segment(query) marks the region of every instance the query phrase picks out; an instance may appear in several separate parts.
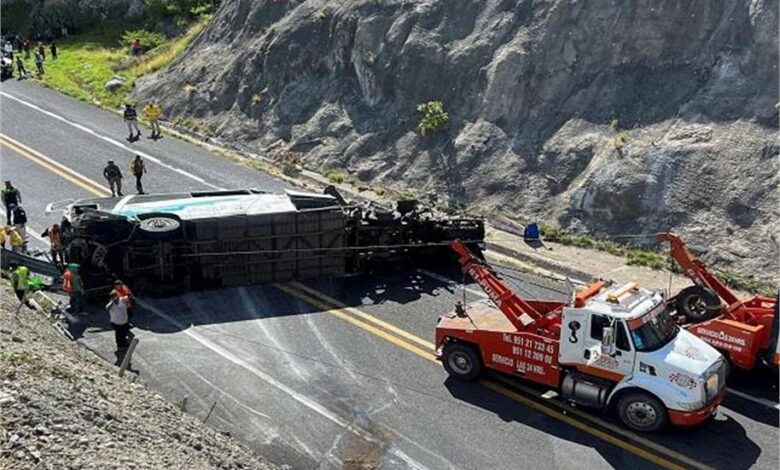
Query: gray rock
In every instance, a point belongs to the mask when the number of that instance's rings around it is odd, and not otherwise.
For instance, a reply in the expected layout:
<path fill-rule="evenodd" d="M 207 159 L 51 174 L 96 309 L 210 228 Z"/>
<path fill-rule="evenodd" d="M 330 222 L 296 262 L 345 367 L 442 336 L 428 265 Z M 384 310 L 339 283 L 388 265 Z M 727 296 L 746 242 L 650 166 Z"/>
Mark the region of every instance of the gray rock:
<path fill-rule="evenodd" d="M 224 3 L 202 35 L 170 67 L 136 82 L 138 99 L 160 98 L 169 116 L 189 116 L 214 124 L 220 136 L 258 152 L 282 138 L 303 155 L 306 168 L 339 167 L 371 184 L 436 193 L 455 207 L 464 203 L 483 210 L 498 208 L 606 237 L 672 229 L 715 250 L 738 237 L 754 249 L 732 263 L 746 271 L 768 271 L 778 253 L 770 235 L 780 229 L 772 212 L 777 200 L 768 189 L 775 186 L 778 91 L 777 4 L 757 0 L 695 1 L 682 12 L 678 3 L 545 0 L 534 2 L 483 0 L 404 2 L 381 0 L 309 0 L 305 9 L 292 2 L 257 2 L 238 0 Z M 423 139 L 417 132 L 419 102 L 441 99 L 451 119 L 441 131 Z M 323 21 L 310 13 L 321 9 L 328 13 Z M 197 84 L 198 93 L 187 92 L 189 84 Z"/>
<path fill-rule="evenodd" d="M 105 90 L 111 92 L 116 91 L 120 88 L 121 88 L 124 83 L 124 79 L 120 80 L 115 77 L 109 80 L 108 80 L 104 86 Z"/>

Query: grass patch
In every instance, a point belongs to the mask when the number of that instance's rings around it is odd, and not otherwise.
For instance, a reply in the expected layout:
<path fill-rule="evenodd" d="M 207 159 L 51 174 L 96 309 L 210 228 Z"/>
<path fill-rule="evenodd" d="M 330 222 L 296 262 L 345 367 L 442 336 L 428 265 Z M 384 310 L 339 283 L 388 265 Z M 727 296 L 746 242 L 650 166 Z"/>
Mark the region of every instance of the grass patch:
<path fill-rule="evenodd" d="M 4 352 L 0 354 L 0 361 L 7 364 L 12 366 L 16 366 L 20 365 L 25 362 L 27 362 L 26 356 L 22 354 L 13 352 Z"/>
<path fill-rule="evenodd" d="M 71 36 L 58 43 L 58 59 L 52 61 L 47 53 L 46 73 L 40 81 L 45 85 L 78 99 L 116 109 L 122 105 L 137 78 L 165 67 L 181 53 L 203 29 L 208 22 L 208 18 L 202 18 L 194 24 L 181 36 L 163 41 L 156 47 L 140 56 L 130 56 L 129 50 L 123 42 L 123 36 L 128 31 L 118 26 L 108 26 L 87 33 Z M 103 86 L 114 76 L 120 76 L 126 80 L 116 91 L 107 91 Z M 28 70 L 34 71 L 35 67 L 32 58 L 25 63 Z"/>
<path fill-rule="evenodd" d="M 341 171 L 330 169 L 325 172 L 323 176 L 324 176 L 330 181 L 337 184 L 344 183 L 347 179 L 347 175 Z"/>
<path fill-rule="evenodd" d="M 626 264 L 633 266 L 643 266 L 657 270 L 668 270 L 681 275 L 683 271 L 668 253 L 645 249 L 628 247 L 615 242 L 598 240 L 586 235 L 574 235 L 545 224 L 540 224 L 544 240 L 548 241 L 581 248 L 593 249 L 609 253 L 618 256 L 626 258 Z M 733 289 L 751 293 L 772 296 L 776 295 L 776 289 L 769 283 L 762 282 L 750 276 L 745 276 L 726 269 L 716 269 L 709 267 L 710 271 L 727 286 Z"/>

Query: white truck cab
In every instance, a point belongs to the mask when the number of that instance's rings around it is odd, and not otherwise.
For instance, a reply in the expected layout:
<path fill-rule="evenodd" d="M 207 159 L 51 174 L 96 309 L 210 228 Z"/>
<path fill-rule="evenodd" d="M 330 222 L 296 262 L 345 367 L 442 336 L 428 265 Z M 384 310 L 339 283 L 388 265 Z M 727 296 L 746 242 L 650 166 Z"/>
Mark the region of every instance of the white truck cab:
<path fill-rule="evenodd" d="M 669 421 L 675 425 L 696 425 L 710 417 L 724 397 L 727 363 L 718 352 L 705 342 L 678 326 L 669 315 L 663 294 L 639 288 L 634 282 L 620 286 L 611 286 L 588 299 L 582 307 L 564 307 L 561 324 L 559 362 L 570 371 L 563 379 L 563 392 L 568 398 L 588 405 L 601 407 L 614 405 L 622 420 L 636 430 L 649 431 L 660 429 Z"/>

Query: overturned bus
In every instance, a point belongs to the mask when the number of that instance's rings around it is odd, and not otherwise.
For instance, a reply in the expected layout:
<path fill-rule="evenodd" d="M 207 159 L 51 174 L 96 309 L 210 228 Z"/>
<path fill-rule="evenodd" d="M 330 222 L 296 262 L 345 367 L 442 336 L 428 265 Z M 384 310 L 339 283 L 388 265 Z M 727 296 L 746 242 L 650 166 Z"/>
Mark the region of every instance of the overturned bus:
<path fill-rule="evenodd" d="M 63 209 L 63 228 L 67 261 L 80 263 L 85 279 L 90 286 L 108 286 L 113 278 L 119 277 L 132 284 L 135 290 L 150 295 L 173 295 L 187 290 L 302 279 L 326 275 L 379 272 L 456 263 L 447 243 L 458 238 L 479 252 L 484 241 L 484 225 L 481 219 L 438 217 L 415 201 L 400 201 L 394 211 L 376 206 L 349 204 L 331 187 L 323 194 L 307 193 L 288 190 L 279 195 L 256 190 L 217 191 L 84 199 L 48 205 L 47 212 Z"/>

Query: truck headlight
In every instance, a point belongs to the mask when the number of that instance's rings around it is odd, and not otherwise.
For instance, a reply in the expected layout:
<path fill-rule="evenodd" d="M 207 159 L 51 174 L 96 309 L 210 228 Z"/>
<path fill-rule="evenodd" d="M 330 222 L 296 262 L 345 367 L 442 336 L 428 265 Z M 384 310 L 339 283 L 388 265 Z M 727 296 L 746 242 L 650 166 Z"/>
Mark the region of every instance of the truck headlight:
<path fill-rule="evenodd" d="M 706 389 L 706 401 L 708 402 L 716 396 L 717 396 L 720 390 L 720 383 L 718 371 L 714 371 L 714 372 L 710 374 L 705 383 Z"/>

